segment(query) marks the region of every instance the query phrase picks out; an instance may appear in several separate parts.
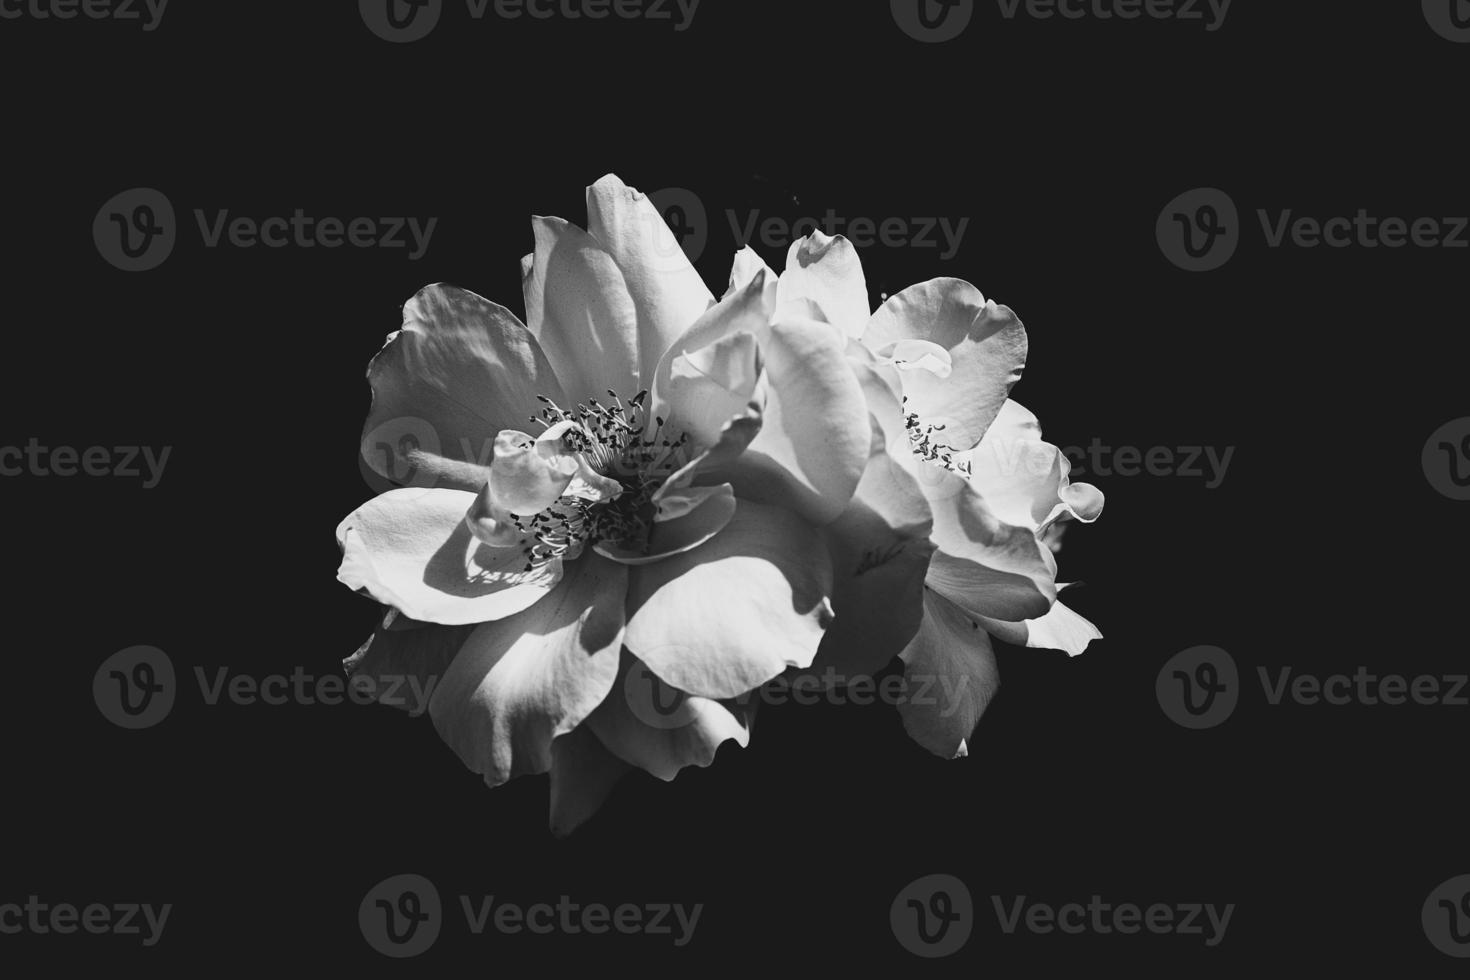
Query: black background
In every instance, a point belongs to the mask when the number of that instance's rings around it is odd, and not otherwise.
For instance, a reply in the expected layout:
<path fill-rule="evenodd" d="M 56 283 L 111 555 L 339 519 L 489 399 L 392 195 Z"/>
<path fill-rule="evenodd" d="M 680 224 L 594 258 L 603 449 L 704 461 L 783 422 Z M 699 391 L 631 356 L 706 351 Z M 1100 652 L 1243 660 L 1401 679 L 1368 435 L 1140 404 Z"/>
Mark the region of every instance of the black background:
<path fill-rule="evenodd" d="M 1049 971 L 1085 965 L 1159 976 L 1177 970 L 1398 965 L 1426 977 L 1460 969 L 1425 940 L 1418 913 L 1431 888 L 1470 869 L 1464 819 L 1466 707 L 1267 706 L 1254 671 L 1463 673 L 1465 508 L 1431 489 L 1418 462 L 1428 433 L 1464 411 L 1464 250 L 1267 249 L 1254 210 L 1434 218 L 1468 213 L 1460 109 L 1470 50 L 1433 34 L 1416 3 L 1235 3 L 1221 31 L 1170 21 L 1004 20 L 985 2 L 964 37 L 932 46 L 904 36 L 884 3 L 705 1 L 686 33 L 666 23 L 469 20 L 454 1 L 431 38 L 394 46 L 370 34 L 352 3 L 175 3 L 155 33 L 116 22 L 0 20 L 6 122 L 4 444 L 173 446 L 158 488 L 118 479 L 3 479 L 8 576 L 2 901 L 174 903 L 163 941 L 151 950 L 124 936 L 0 936 L 0 961 L 190 970 L 328 965 L 357 972 L 619 969 Z M 1032 340 L 1026 377 L 1016 391 L 1058 445 L 1237 446 L 1222 487 L 1183 477 L 1096 478 L 1109 500 L 1100 522 L 1068 533 L 1059 577 L 1089 583 L 1070 600 L 1107 634 L 1082 657 L 1002 647 L 1003 686 L 961 762 L 941 762 L 909 741 L 891 707 L 782 707 L 762 711 L 753 742 L 667 784 L 638 773 L 569 841 L 547 833 L 545 776 L 488 791 L 441 743 L 428 722 L 375 706 L 205 706 L 192 670 L 329 675 L 369 632 L 375 607 L 336 583 L 335 524 L 369 496 L 354 455 L 369 396 L 362 372 L 417 287 L 449 280 L 521 310 L 517 259 L 531 248 L 530 213 L 584 220 L 583 187 L 609 171 L 642 189 L 691 188 L 711 212 L 711 240 L 697 266 L 718 293 L 734 248 L 723 214 L 971 217 L 959 255 L 872 246 L 861 253 L 874 295 L 942 274 L 964 277 L 1021 314 Z M 1224 944 L 1206 949 L 1200 937 L 1004 935 L 989 896 L 1083 903 L 1095 893 L 1110 901 L 1236 903 Z M 667 937 L 468 935 L 458 894 L 516 902 L 705 903 L 693 944 L 675 951 Z M 301 207 L 314 216 L 439 216 L 430 251 L 204 248 L 192 209 L 265 217 Z M 368 948 L 357 928 L 358 901 L 385 876 L 426 874 L 451 906 L 444 935 L 421 959 L 396 964 Z M 99 715 L 89 691 L 100 661 L 134 643 L 165 649 L 184 680 L 179 704 L 157 728 L 123 732 Z M 1173 653 L 1206 642 L 1230 650 L 1247 679 L 1240 709 L 1219 729 L 1186 732 L 1155 701 L 1154 676 Z M 902 950 L 888 926 L 889 902 L 915 877 L 956 874 L 976 897 L 976 933 L 955 957 L 927 963 Z M 180 243 L 160 269 L 128 275 L 100 259 L 89 229 L 104 200 L 137 185 L 163 190 L 180 215 Z M 1224 269 L 1191 275 L 1161 256 L 1153 226 L 1166 201 L 1199 185 L 1227 190 L 1247 228 Z"/>

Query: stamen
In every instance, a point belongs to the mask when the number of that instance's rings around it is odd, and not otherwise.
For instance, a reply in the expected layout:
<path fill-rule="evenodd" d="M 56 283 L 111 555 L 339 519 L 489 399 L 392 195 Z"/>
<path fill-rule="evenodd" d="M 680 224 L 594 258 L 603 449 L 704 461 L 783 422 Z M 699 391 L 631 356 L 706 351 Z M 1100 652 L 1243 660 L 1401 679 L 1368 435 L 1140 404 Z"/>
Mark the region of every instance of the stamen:
<path fill-rule="evenodd" d="M 612 499 L 592 500 L 566 495 L 545 510 L 515 525 L 529 537 L 523 549 L 528 571 L 561 557 L 575 557 L 588 545 L 607 540 L 632 551 L 646 546 L 656 510 L 651 499 L 666 478 L 686 462 L 687 433 L 673 439 L 663 436 L 664 419 L 657 416 L 650 436 L 644 412 L 649 393 L 646 389 L 626 400 L 610 389 L 606 391 L 613 404 L 605 405 L 593 397 L 571 409 L 564 409 L 545 396 L 536 396 L 545 407 L 532 420 L 547 428 L 571 421 L 562 438 L 568 452 L 582 454 L 595 472 L 620 484 L 623 492 Z"/>
<path fill-rule="evenodd" d="M 934 434 L 944 430 L 945 426 L 941 424 L 924 424 L 916 413 L 908 412 L 906 408 L 907 396 L 903 400 L 905 425 L 912 450 L 916 456 L 966 478 L 971 475 L 971 465 L 969 460 L 955 460 L 955 454 L 961 452 L 956 448 L 933 439 Z"/>

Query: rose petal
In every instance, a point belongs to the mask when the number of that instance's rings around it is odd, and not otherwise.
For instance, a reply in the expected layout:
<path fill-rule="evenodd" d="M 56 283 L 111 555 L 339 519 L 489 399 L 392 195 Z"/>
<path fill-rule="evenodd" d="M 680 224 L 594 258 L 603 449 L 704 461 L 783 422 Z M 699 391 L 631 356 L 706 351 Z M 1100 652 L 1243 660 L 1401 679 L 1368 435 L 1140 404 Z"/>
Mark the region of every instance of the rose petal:
<path fill-rule="evenodd" d="M 916 742 L 936 755 L 950 760 L 968 755 L 966 742 L 999 686 L 998 670 L 988 634 L 954 605 L 932 591 L 926 590 L 924 619 L 920 629 L 901 656 L 905 664 L 906 689 L 909 693 L 898 706 L 905 729 Z"/>
<path fill-rule="evenodd" d="M 622 777 L 633 768 L 607 750 L 593 732 L 588 724 L 584 723 L 568 733 L 552 741 L 550 776 L 550 830 L 556 837 L 566 837 L 595 815 Z"/>
<path fill-rule="evenodd" d="M 731 419 L 743 413 L 754 395 L 760 369 L 756 338 L 752 333 L 742 332 L 724 338 L 697 351 L 679 355 L 671 362 L 667 393 L 669 417 L 675 430 L 689 433 L 697 447 L 711 446 L 718 441 L 722 429 Z"/>
<path fill-rule="evenodd" d="M 689 358 L 742 333 L 754 336 L 759 344 L 769 328 L 770 309 L 764 297 L 765 272 L 761 271 L 742 287 L 728 294 L 691 324 L 665 351 L 652 377 L 653 409 L 650 414 L 655 418 L 664 418 L 667 430 L 673 433 L 688 432 L 696 439 L 696 450 L 705 448 L 719 431 L 718 427 L 711 429 L 707 412 L 699 407 L 698 391 L 674 392 L 675 365 L 683 364 L 686 375 L 695 367 L 706 364 L 713 366 L 719 356 L 750 358 L 751 354 L 740 347 L 726 348 L 718 355 L 714 351 L 690 365 Z M 734 387 L 726 386 L 726 394 L 733 396 L 746 379 L 745 368 L 751 366 L 749 359 L 726 366 L 733 368 L 728 378 Z M 753 366 L 760 368 L 757 358 Z"/>
<path fill-rule="evenodd" d="M 1016 622 L 1008 622 L 987 617 L 977 617 L 983 628 L 1004 642 L 1023 647 L 1064 651 L 1072 657 L 1084 652 L 1091 641 L 1103 638 L 1096 626 L 1058 600 L 1045 614 L 1038 618 Z"/>
<path fill-rule="evenodd" d="M 763 423 L 763 417 L 753 404 L 746 408 L 745 413 L 729 421 L 724 427 L 717 442 L 697 455 L 687 463 L 668 477 L 652 499 L 656 505 L 667 495 L 682 491 L 699 479 L 710 479 L 709 474 L 728 466 L 743 453 L 759 432 Z"/>
<path fill-rule="evenodd" d="M 559 218 L 534 217 L 533 222 L 536 244 L 529 275 L 523 280 L 529 327 L 553 366 L 572 405 L 606 397 L 608 388 L 627 398 L 641 390 L 637 312 L 618 263 L 591 234 Z"/>
<path fill-rule="evenodd" d="M 475 490 L 484 484 L 491 457 L 491 440 L 502 429 L 519 427 L 538 406 L 536 395 L 564 400 L 561 384 L 537 341 L 510 311 L 473 293 L 439 283 L 424 288 L 403 307 L 403 328 L 392 334 L 367 369 L 373 397 L 361 447 L 363 458 L 376 473 L 396 483 Z"/>
<path fill-rule="evenodd" d="M 1057 447 L 1042 440 L 1040 424 L 1034 414 L 1009 398 L 979 444 L 962 459 L 968 464 L 971 482 L 978 488 L 998 517 L 1009 523 L 1040 531 L 1064 513 L 1085 523 L 1095 521 L 1103 510 L 1104 496 L 1096 487 L 1084 483 L 1072 484 L 1069 479 L 1071 463 Z"/>
<path fill-rule="evenodd" d="M 890 298 L 871 318 L 863 335 L 863 342 L 875 351 L 895 342 L 909 340 L 928 341 L 949 352 L 950 373 L 943 378 L 924 370 L 905 371 L 902 379 L 908 408 L 925 424 L 944 424 L 947 443 L 957 450 L 967 450 L 979 442 L 1024 368 L 1027 351 L 1026 331 L 1011 309 L 986 300 L 974 286 L 957 279 L 940 278 L 912 287 Z"/>
<path fill-rule="evenodd" d="M 589 231 L 617 262 L 638 313 L 641 377 L 651 378 L 663 352 L 710 306 L 714 299 L 654 204 L 644 194 L 626 185 L 614 175 L 607 175 L 587 189 Z"/>
<path fill-rule="evenodd" d="M 731 698 L 753 689 L 791 666 L 808 667 L 832 615 L 829 598 L 833 576 L 827 552 L 819 536 L 794 513 L 741 499 L 729 524 L 716 536 L 698 548 L 634 570 L 629 589 L 627 648 L 665 681 L 680 690 L 710 698 Z"/>
<path fill-rule="evenodd" d="M 718 475 L 734 485 L 739 497 L 792 508 L 813 524 L 822 525 L 836 519 L 851 501 L 867 461 L 871 432 L 862 387 L 845 357 L 845 345 L 829 326 L 809 319 L 777 319 L 764 343 L 767 395 L 762 428 L 745 454 Z"/>
<path fill-rule="evenodd" d="M 450 663 L 475 627 L 471 625 L 445 626 L 410 620 L 390 609 L 365 643 L 352 655 L 343 661 L 344 672 L 350 679 L 350 686 L 371 693 L 378 703 L 398 708 L 416 716 L 427 710 L 429 698 Z"/>
<path fill-rule="evenodd" d="M 737 252 L 733 260 L 731 275 L 724 299 L 746 287 L 758 276 L 763 276 L 763 301 L 768 310 L 774 310 L 777 303 L 778 277 L 750 246 L 746 245 Z"/>
<path fill-rule="evenodd" d="M 792 244 L 788 252 L 785 269 L 778 284 L 777 305 L 801 299 L 811 300 L 823 311 L 826 322 L 833 324 L 847 337 L 862 337 L 870 316 L 868 291 L 861 263 L 854 247 L 844 236 L 831 237 L 818 231 Z"/>
<path fill-rule="evenodd" d="M 939 550 L 931 558 L 926 575 L 926 585 L 973 615 L 1012 621 L 1043 616 L 1055 601 L 1055 586 L 1047 579 L 998 569 L 975 561 L 958 558 Z"/>
<path fill-rule="evenodd" d="M 704 767 L 713 762 L 720 744 L 732 740 L 742 747 L 747 745 L 757 702 L 755 698 L 721 701 L 695 696 L 671 688 L 625 649 L 614 689 L 588 719 L 587 724 L 611 753 L 663 780 L 672 780 L 682 768 L 692 765 Z"/>
<path fill-rule="evenodd" d="M 922 619 L 924 578 L 934 547 L 929 538 L 933 516 L 917 482 L 907 470 L 895 462 L 884 449 L 882 431 L 875 421 L 872 452 L 857 492 L 839 519 L 821 529 L 834 567 L 833 607 L 835 618 L 823 638 L 811 668 L 815 674 L 838 677 L 841 683 L 878 673 L 911 641 Z"/>
<path fill-rule="evenodd" d="M 560 580 L 562 571 L 559 559 L 527 572 L 525 557 L 519 549 L 490 547 L 474 539 L 464 518 L 477 496 L 463 491 L 400 489 L 380 495 L 351 514 L 337 528 L 337 540 L 344 554 L 337 578 L 354 590 L 364 590 L 383 604 L 395 607 L 413 619 L 447 625 L 487 622 L 515 614 L 539 601 Z"/>
<path fill-rule="evenodd" d="M 430 714 L 440 735 L 468 767 L 494 786 L 520 774 L 545 772 L 550 768 L 552 740 L 575 729 L 608 694 L 615 680 L 623 632 L 627 571 L 618 565 L 588 553 L 568 565 L 564 579 L 543 602 L 501 621 L 481 624 L 469 636 L 430 699 Z"/>
<path fill-rule="evenodd" d="M 931 462 L 915 459 L 912 455 L 902 463 L 917 477 L 935 518 L 931 538 L 939 550 L 931 561 L 927 584 L 974 613 L 1009 620 L 1018 620 L 1042 615 L 1056 598 L 1055 558 L 1030 529 L 1004 523 L 992 512 L 985 497 L 964 477 Z"/>

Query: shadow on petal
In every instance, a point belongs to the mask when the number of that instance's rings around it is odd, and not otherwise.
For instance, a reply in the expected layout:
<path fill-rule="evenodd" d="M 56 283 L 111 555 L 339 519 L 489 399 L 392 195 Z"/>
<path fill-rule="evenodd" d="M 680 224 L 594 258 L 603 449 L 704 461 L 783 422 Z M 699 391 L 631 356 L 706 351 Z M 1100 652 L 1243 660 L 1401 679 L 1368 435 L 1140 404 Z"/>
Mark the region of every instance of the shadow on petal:
<path fill-rule="evenodd" d="M 758 699 L 752 694 L 743 698 L 718 700 L 690 695 L 667 684 L 625 648 L 622 654 L 618 678 L 607 699 L 590 715 L 587 724 L 611 753 L 661 779 L 672 780 L 685 766 L 710 766 L 723 742 L 732 741 L 742 747 L 748 745 Z"/>

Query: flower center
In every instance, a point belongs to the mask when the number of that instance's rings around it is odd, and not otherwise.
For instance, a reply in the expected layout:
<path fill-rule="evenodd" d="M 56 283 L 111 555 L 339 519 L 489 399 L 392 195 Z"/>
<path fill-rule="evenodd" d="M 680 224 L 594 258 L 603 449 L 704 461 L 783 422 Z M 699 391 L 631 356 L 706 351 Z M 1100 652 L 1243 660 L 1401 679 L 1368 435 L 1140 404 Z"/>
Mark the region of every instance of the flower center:
<path fill-rule="evenodd" d="M 560 437 L 564 451 L 583 458 L 596 475 L 615 482 L 618 488 L 612 494 L 578 495 L 575 484 L 551 506 L 529 517 L 511 517 L 515 527 L 524 533 L 526 541 L 522 549 L 528 571 L 561 557 L 576 558 L 586 546 L 606 542 L 625 548 L 644 544 L 654 521 L 653 496 L 669 475 L 686 462 L 687 433 L 671 439 L 663 434 L 664 418 L 654 416 L 650 433 L 646 405 L 649 393 L 646 389 L 627 400 L 608 389 L 611 404 L 605 405 L 594 399 L 566 410 L 545 396 L 536 396 L 545 407 L 530 420 L 548 429 L 566 426 Z"/>
<path fill-rule="evenodd" d="M 918 457 L 966 478 L 971 475 L 971 465 L 968 459 L 957 459 L 956 455 L 962 451 L 937 439 L 935 433 L 942 433 L 946 427 L 942 424 L 926 424 L 914 413 L 907 410 L 907 396 L 903 396 L 904 420 L 912 452 Z"/>

